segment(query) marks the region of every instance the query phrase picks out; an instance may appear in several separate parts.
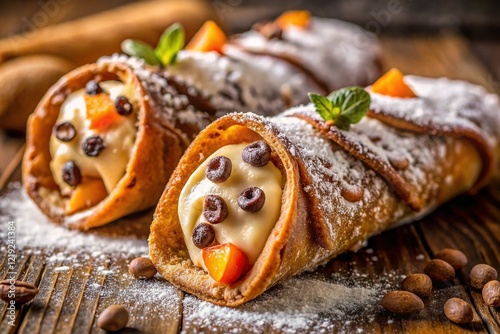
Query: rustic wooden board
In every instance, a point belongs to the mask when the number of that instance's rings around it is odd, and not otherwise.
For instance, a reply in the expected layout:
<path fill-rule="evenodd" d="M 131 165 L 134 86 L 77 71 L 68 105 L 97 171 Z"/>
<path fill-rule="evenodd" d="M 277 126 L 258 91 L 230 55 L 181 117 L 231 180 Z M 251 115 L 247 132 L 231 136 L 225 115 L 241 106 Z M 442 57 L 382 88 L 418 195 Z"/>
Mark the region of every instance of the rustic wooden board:
<path fill-rule="evenodd" d="M 498 309 L 487 308 L 478 292 L 471 290 L 467 284 L 468 272 L 474 264 L 485 262 L 500 268 L 500 182 L 496 181 L 474 197 L 464 196 L 449 203 L 419 222 L 394 229 L 371 239 L 366 247 L 356 253 L 344 254 L 315 272 L 302 275 L 303 279 L 315 279 L 332 283 L 346 284 L 355 283 L 367 287 L 384 284 L 386 289 L 397 288 L 403 275 L 422 271 L 424 264 L 442 247 L 457 247 L 469 256 L 469 264 L 453 283 L 436 290 L 431 298 L 425 301 L 426 309 L 418 315 L 408 318 L 394 316 L 384 311 L 377 305 L 370 305 L 340 322 L 334 313 L 319 314 L 311 324 L 310 329 L 324 328 L 326 332 L 380 332 L 399 333 L 404 332 L 469 333 L 500 332 L 500 314 Z M 81 266 L 75 267 L 67 258 L 53 261 L 44 252 L 32 253 L 24 251 L 19 254 L 17 277 L 40 286 L 40 292 L 33 303 L 16 311 L 17 327 L 13 328 L 7 325 L 5 304 L 0 304 L 0 332 L 43 333 L 76 333 L 103 332 L 96 328 L 96 316 L 107 306 L 114 303 L 126 305 L 132 312 L 127 332 L 162 333 L 187 332 L 283 332 L 286 328 L 277 328 L 265 323 L 241 323 L 237 317 L 232 321 L 216 319 L 208 326 L 204 323 L 196 322 L 191 306 L 200 304 L 192 297 L 187 296 L 160 279 L 149 281 L 136 281 L 126 272 L 130 257 L 89 256 L 89 260 L 77 259 Z M 489 78 L 495 78 L 475 56 L 467 41 L 455 34 L 435 37 L 401 38 L 395 37 L 381 38 L 384 51 L 383 64 L 384 68 L 397 67 L 407 73 L 465 79 L 484 85 L 493 90 L 497 88 Z M 1 189 L 9 182 L 20 180 L 20 163 L 22 141 L 1 137 L 0 146 Z M 449 297 L 460 297 L 471 302 L 475 308 L 474 322 L 468 326 L 457 326 L 447 320 L 442 311 L 443 304 Z M 131 230 L 146 239 L 148 214 L 128 219 L 131 224 L 144 227 L 142 231 Z M 130 233 L 130 230 L 122 231 L 124 224 L 116 223 L 95 233 Z M 146 287 L 165 293 L 155 298 L 140 298 Z M 251 305 L 263 304 L 279 291 L 278 286 Z M 0 279 L 6 276 L 5 258 L 0 259 Z M 113 270 L 113 275 L 107 276 L 103 268 Z M 494 61 L 486 64 L 490 68 L 498 68 Z"/>

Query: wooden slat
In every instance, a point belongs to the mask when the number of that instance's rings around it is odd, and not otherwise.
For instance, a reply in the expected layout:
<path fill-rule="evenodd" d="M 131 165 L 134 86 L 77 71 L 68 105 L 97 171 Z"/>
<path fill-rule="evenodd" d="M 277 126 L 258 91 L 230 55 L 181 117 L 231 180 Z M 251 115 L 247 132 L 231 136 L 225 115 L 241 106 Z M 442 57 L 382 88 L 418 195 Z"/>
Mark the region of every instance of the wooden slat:
<path fill-rule="evenodd" d="M 105 278 L 102 289 L 103 292 L 100 297 L 98 306 L 94 320 L 92 332 L 96 331 L 96 324 L 97 316 L 108 306 L 114 304 L 121 305 L 129 310 L 130 318 L 128 325 L 129 328 L 135 328 L 147 333 L 176 333 L 179 331 L 181 310 L 181 292 L 173 287 L 169 283 L 162 279 L 154 279 L 147 281 L 138 280 L 132 277 L 128 272 L 128 264 L 134 257 L 127 257 L 112 261 L 109 269 L 113 271 Z"/>
<path fill-rule="evenodd" d="M 490 216 L 498 217 L 498 213 L 495 209 L 495 204 L 491 205 L 485 196 L 479 196 L 472 198 L 462 198 L 443 208 L 429 219 L 424 220 L 417 225 L 432 254 L 445 247 L 449 247 L 461 249 L 469 256 L 469 265 L 465 270 L 466 274 L 474 264 L 485 262 L 497 267 L 500 254 L 498 245 L 499 227 L 498 220 Z M 467 80 L 485 86 L 491 91 L 499 91 L 489 79 L 491 75 L 483 64 L 479 62 L 472 52 L 468 43 L 465 39 L 454 35 L 448 35 L 432 39 L 423 37 L 412 40 L 401 38 L 390 38 L 382 40 L 386 52 L 385 67 L 398 67 L 408 73 L 429 76 L 446 76 L 451 78 Z M 479 292 L 470 290 L 464 275 L 461 275 L 460 283 L 463 287 L 460 292 L 464 299 L 472 301 L 483 323 L 489 331 L 500 332 L 497 311 L 493 310 L 493 316 L 485 305 Z M 483 203 L 488 203 L 485 210 L 481 207 Z M 485 216 L 483 209 L 491 215 Z M 494 185 L 490 189 L 499 187 Z"/>
<path fill-rule="evenodd" d="M 98 259 L 90 260 L 91 265 L 89 269 L 89 275 L 84 287 L 80 301 L 79 301 L 77 314 L 73 326 L 73 332 L 77 333 L 76 330 L 82 333 L 90 333 L 92 328 L 92 320 L 95 316 L 97 307 L 99 303 L 105 276 L 99 274 L 99 267 L 107 267 L 107 264 Z"/>
<path fill-rule="evenodd" d="M 17 250 L 16 257 L 16 261 L 14 264 L 10 264 L 7 260 L 4 262 L 2 267 L 0 271 L 0 280 L 9 279 L 20 279 L 24 278 L 25 270 L 25 266 L 29 261 L 29 256 L 25 255 L 21 252 Z M 7 309 L 7 304 L 2 302 L 0 305 L 0 333 L 9 332 L 12 330 L 12 326 L 9 325 L 10 317 L 7 317 L 8 312 L 10 313 Z M 15 323 L 19 325 L 20 319 L 19 314 L 20 314 L 19 310 L 15 310 Z"/>
<path fill-rule="evenodd" d="M 482 85 L 493 91 L 495 90 L 489 79 L 490 73 L 486 68 L 476 57 L 466 39 L 456 35 L 450 34 L 432 37 L 414 37 L 410 38 L 402 37 L 382 37 L 381 40 L 384 52 L 383 57 L 383 67 L 387 70 L 395 66 L 405 73 L 433 77 L 437 77 L 444 76 L 453 79 L 461 79 Z"/>
<path fill-rule="evenodd" d="M 7 182 L 9 177 L 14 173 L 21 161 L 24 151 L 24 140 L 6 137 L 0 130 L 0 190 L 3 189 Z"/>

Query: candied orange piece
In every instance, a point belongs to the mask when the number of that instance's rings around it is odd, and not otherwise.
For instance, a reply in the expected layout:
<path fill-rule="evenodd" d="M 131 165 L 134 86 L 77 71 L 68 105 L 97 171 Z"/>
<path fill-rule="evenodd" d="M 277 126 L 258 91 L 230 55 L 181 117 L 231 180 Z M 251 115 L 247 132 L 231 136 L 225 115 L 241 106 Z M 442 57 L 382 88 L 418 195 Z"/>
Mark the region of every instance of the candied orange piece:
<path fill-rule="evenodd" d="M 286 29 L 293 26 L 294 27 L 305 28 L 309 25 L 311 16 L 310 12 L 306 10 L 296 10 L 294 11 L 286 11 L 275 20 L 275 23 L 282 29 Z"/>
<path fill-rule="evenodd" d="M 116 110 L 114 103 L 108 94 L 103 93 L 95 95 L 85 95 L 86 111 L 86 115 L 90 122 L 90 128 L 96 130 L 103 131 L 113 124 L 119 121 L 122 117 Z"/>
<path fill-rule="evenodd" d="M 187 50 L 205 52 L 215 51 L 221 53 L 223 47 L 226 42 L 226 36 L 222 29 L 213 21 L 209 20 L 201 27 L 188 44 L 185 49 Z"/>
<path fill-rule="evenodd" d="M 68 202 L 66 206 L 66 213 L 69 214 L 86 209 L 92 207 L 97 204 L 105 198 L 108 194 L 104 184 L 102 180 L 97 178 L 83 178 L 81 183 L 75 187 Z"/>
<path fill-rule="evenodd" d="M 371 91 L 379 94 L 402 98 L 415 98 L 416 95 L 409 86 L 405 83 L 403 74 L 397 69 L 393 68 L 386 73 L 375 82 L 371 87 Z"/>
<path fill-rule="evenodd" d="M 239 248 L 231 243 L 227 243 L 205 248 L 202 251 L 202 257 L 211 277 L 216 281 L 228 284 L 232 283 L 239 279 L 243 273 L 249 266 L 248 258 Z"/>

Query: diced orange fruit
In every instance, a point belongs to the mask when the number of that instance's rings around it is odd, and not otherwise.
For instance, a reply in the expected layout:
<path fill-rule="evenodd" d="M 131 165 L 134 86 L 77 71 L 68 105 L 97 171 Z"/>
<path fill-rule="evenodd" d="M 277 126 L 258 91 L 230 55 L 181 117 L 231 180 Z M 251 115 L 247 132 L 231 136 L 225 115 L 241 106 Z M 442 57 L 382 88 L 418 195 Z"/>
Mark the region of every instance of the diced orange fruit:
<path fill-rule="evenodd" d="M 310 12 L 305 10 L 297 10 L 293 11 L 286 11 L 274 21 L 282 29 L 286 29 L 290 27 L 306 28 L 309 25 L 311 16 Z"/>
<path fill-rule="evenodd" d="M 409 86 L 405 83 L 403 74 L 397 69 L 393 68 L 386 73 L 375 82 L 371 87 L 371 91 L 380 94 L 394 97 L 405 98 L 415 98 L 416 95 Z"/>
<path fill-rule="evenodd" d="M 74 189 L 68 202 L 66 206 L 66 213 L 69 214 L 89 208 L 94 206 L 104 199 L 108 194 L 104 184 L 102 180 L 97 178 L 83 178 L 81 183 Z"/>
<path fill-rule="evenodd" d="M 247 256 L 236 246 L 231 243 L 227 243 L 205 248 L 202 251 L 202 257 L 211 277 L 216 281 L 228 284 L 232 283 L 239 279 L 244 272 L 249 268 L 249 264 Z"/>
<path fill-rule="evenodd" d="M 103 131 L 107 129 L 107 128 L 120 120 L 122 116 L 117 112 L 113 101 L 108 94 L 102 93 L 95 95 L 85 95 L 86 111 L 86 116 L 90 121 L 90 128 L 96 130 Z"/>
<path fill-rule="evenodd" d="M 213 21 L 210 20 L 205 23 L 193 37 L 186 47 L 185 49 L 187 50 L 205 52 L 215 51 L 221 53 L 223 47 L 226 42 L 226 36 L 222 29 Z"/>

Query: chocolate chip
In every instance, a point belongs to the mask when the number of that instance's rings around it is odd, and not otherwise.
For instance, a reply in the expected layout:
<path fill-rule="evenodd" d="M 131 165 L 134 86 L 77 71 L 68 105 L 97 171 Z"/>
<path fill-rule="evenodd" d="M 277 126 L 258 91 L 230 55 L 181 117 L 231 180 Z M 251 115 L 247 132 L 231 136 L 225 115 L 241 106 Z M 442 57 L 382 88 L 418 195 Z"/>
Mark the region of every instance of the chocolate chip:
<path fill-rule="evenodd" d="M 245 188 L 238 198 L 238 204 L 243 211 L 252 212 L 256 212 L 260 210 L 263 206 L 265 202 L 265 194 L 260 188 L 256 187 Z"/>
<path fill-rule="evenodd" d="M 252 165 L 252 166 L 259 167 L 265 166 L 270 160 L 271 156 L 271 148 L 266 142 L 262 141 L 257 141 L 245 147 L 243 151 L 242 156 L 243 161 Z"/>
<path fill-rule="evenodd" d="M 215 238 L 215 232 L 212 226 L 207 223 L 200 223 L 193 229 L 192 240 L 194 245 L 198 248 L 202 249 L 211 245 Z"/>
<path fill-rule="evenodd" d="M 204 201 L 203 214 L 206 220 L 210 223 L 215 224 L 219 223 L 223 221 L 227 218 L 228 214 L 228 208 L 223 198 L 217 195 L 207 195 Z"/>
<path fill-rule="evenodd" d="M 214 158 L 207 164 L 207 168 L 205 174 L 207 178 L 211 181 L 215 183 L 221 183 L 227 180 L 231 174 L 232 167 L 232 163 L 230 159 L 224 156 L 219 156 Z"/>
<path fill-rule="evenodd" d="M 131 114 L 133 110 L 133 107 L 128 98 L 124 96 L 118 96 L 115 102 L 115 107 L 118 113 L 123 116 L 126 116 Z"/>
<path fill-rule="evenodd" d="M 88 95 L 95 95 L 99 94 L 103 92 L 103 90 L 97 81 L 93 80 L 92 80 L 87 83 L 85 88 Z"/>
<path fill-rule="evenodd" d="M 69 122 L 63 122 L 54 126 L 53 132 L 58 140 L 65 142 L 71 141 L 76 135 L 76 130 L 74 126 Z"/>
<path fill-rule="evenodd" d="M 63 181 L 69 185 L 74 187 L 81 183 L 81 174 L 79 169 L 74 161 L 68 161 L 63 165 L 62 170 L 62 175 Z"/>
<path fill-rule="evenodd" d="M 82 149 L 85 154 L 90 157 L 95 157 L 99 155 L 101 151 L 105 148 L 104 143 L 102 138 L 98 136 L 91 136 L 86 139 L 82 145 Z"/>

